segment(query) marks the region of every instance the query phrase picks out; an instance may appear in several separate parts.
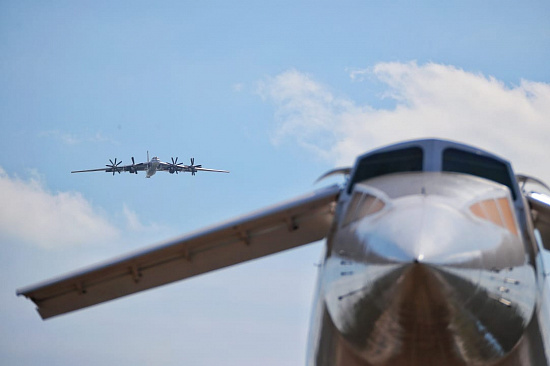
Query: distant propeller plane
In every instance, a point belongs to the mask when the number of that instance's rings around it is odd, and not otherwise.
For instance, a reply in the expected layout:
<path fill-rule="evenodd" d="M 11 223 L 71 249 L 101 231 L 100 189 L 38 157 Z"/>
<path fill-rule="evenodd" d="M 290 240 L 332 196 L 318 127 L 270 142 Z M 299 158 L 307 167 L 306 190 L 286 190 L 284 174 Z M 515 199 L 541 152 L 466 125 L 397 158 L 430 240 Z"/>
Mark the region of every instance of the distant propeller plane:
<path fill-rule="evenodd" d="M 194 176 L 197 171 L 219 172 L 224 173 L 229 173 L 229 171 L 203 168 L 202 165 L 194 165 L 194 158 L 190 158 L 190 165 L 186 165 L 182 163 L 178 163 L 178 157 L 175 158 L 171 157 L 171 163 L 163 162 L 156 156 L 149 160 L 149 153 L 147 153 L 147 163 L 140 163 L 136 164 L 134 157 L 131 157 L 132 163 L 131 165 L 125 165 L 121 166 L 122 161 L 117 161 L 116 157 L 114 160 L 109 159 L 110 164 L 106 164 L 106 168 L 73 171 L 70 173 L 92 172 L 97 171 L 112 172 L 114 177 L 116 172 L 120 173 L 124 171 L 137 174 L 140 171 L 146 171 L 146 178 L 150 178 L 152 176 L 158 171 L 165 171 L 170 173 L 170 174 L 182 172 L 189 172 Z"/>

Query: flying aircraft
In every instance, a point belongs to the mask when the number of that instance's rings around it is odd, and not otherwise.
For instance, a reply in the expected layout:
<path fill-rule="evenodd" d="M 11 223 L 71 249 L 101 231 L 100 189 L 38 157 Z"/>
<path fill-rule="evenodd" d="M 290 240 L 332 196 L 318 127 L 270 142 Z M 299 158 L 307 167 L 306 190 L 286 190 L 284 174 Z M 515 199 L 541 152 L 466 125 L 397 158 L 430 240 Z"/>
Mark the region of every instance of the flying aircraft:
<path fill-rule="evenodd" d="M 525 175 L 516 175 L 508 161 L 478 148 L 446 140 L 426 139 L 404 142 L 375 150 L 358 157 L 353 168 L 342 168 L 329 173 L 347 175 L 346 184 L 331 186 L 271 207 L 185 235 L 177 239 L 55 279 L 21 289 L 16 292 L 34 301 L 41 318 L 46 319 L 144 290 L 320 240 L 326 238 L 326 251 L 321 264 L 311 326 L 307 366 L 442 365 L 550 365 L 550 251 L 550 190 L 543 182 Z"/>
<path fill-rule="evenodd" d="M 155 155 L 150 161 L 149 157 L 149 153 L 147 153 L 147 163 L 140 163 L 136 164 L 134 157 L 131 157 L 132 163 L 131 165 L 125 165 L 121 166 L 122 161 L 117 161 L 116 157 L 114 160 L 109 159 L 110 164 L 106 164 L 106 168 L 73 171 L 70 173 L 92 172 L 97 171 L 112 172 L 113 177 L 117 171 L 119 174 L 124 171 L 137 174 L 140 171 L 146 171 L 146 178 L 150 178 L 158 171 L 165 171 L 170 173 L 189 172 L 194 176 L 197 171 L 219 172 L 224 173 L 229 173 L 229 171 L 203 168 L 202 165 L 194 165 L 194 158 L 190 159 L 190 165 L 186 165 L 182 163 L 177 163 L 178 157 L 171 159 L 171 163 L 163 162 L 157 157 Z"/>

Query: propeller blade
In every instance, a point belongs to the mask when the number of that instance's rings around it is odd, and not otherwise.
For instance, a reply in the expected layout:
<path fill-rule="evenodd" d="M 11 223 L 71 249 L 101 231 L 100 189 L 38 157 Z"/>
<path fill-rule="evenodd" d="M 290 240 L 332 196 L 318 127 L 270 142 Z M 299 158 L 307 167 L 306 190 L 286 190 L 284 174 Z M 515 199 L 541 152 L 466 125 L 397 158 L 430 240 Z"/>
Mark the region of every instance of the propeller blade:
<path fill-rule="evenodd" d="M 115 174 L 115 172 L 118 172 L 120 174 L 122 169 L 118 167 L 122 163 L 122 161 L 118 161 L 117 163 L 117 158 L 115 158 L 114 161 L 111 159 L 109 159 L 110 165 L 106 164 L 108 165 L 105 166 L 112 169 L 113 177 Z"/>
<path fill-rule="evenodd" d="M 171 163 L 170 169 L 170 173 L 174 173 L 178 174 L 179 173 L 178 169 L 178 165 L 177 160 L 178 162 L 178 157 L 175 158 L 171 157 L 172 165 Z"/>

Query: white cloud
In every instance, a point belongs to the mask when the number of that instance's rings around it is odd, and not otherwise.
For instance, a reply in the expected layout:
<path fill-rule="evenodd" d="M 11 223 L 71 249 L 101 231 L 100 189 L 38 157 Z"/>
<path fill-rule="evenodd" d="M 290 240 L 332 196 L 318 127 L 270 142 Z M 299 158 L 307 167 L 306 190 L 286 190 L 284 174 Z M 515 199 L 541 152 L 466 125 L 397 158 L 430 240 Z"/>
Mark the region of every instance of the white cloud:
<path fill-rule="evenodd" d="M 384 84 L 387 89 L 381 97 L 395 101 L 395 106 L 390 108 L 379 108 L 369 105 L 361 105 L 351 100 L 338 96 L 326 86 L 306 74 L 293 70 L 285 72 L 261 82 L 259 89 L 261 95 L 276 105 L 276 128 L 273 135 L 273 143 L 277 144 L 287 140 L 298 144 L 337 165 L 351 165 L 357 155 L 379 146 L 408 139 L 431 137 L 447 138 L 475 145 L 510 159 L 518 171 L 529 173 L 550 181 L 550 173 L 545 163 L 548 152 L 548 139 L 550 135 L 550 84 L 523 80 L 517 86 L 508 86 L 495 78 L 469 72 L 452 66 L 431 63 L 423 65 L 393 62 L 389 63 L 380 63 L 369 69 L 350 71 L 350 77 L 355 81 L 369 82 L 371 78 Z"/>
<path fill-rule="evenodd" d="M 138 215 L 135 211 L 131 209 L 125 204 L 123 204 L 122 211 L 122 218 L 121 222 L 125 222 L 125 227 L 127 232 L 133 232 L 141 235 L 146 234 L 158 235 L 157 234 L 164 231 L 170 231 L 170 228 L 158 223 L 148 223 L 146 224 L 142 223 Z"/>
<path fill-rule="evenodd" d="M 67 145 L 74 145 L 78 144 L 82 142 L 82 139 L 75 136 L 75 135 L 68 133 L 63 132 L 56 130 L 52 130 L 48 131 L 44 131 L 40 133 L 40 136 L 49 137 L 56 139 Z"/>
<path fill-rule="evenodd" d="M 78 193 L 72 192 L 64 192 L 52 193 L 47 191 L 36 177 L 25 181 L 17 177 L 10 177 L 4 170 L 0 168 L 0 221 L 0 231 L 4 236 L 47 248 L 79 245 L 87 243 L 111 241 L 119 236 L 119 231 L 112 225 Z"/>
<path fill-rule="evenodd" d="M 57 130 L 49 130 L 40 132 L 40 136 L 52 138 L 61 142 L 66 145 L 75 145 L 80 144 L 84 142 L 90 142 L 94 143 L 103 142 L 114 143 L 116 142 L 107 137 L 103 136 L 99 131 L 94 134 L 88 134 L 84 136 L 77 136 L 77 135 Z"/>
<path fill-rule="evenodd" d="M 233 84 L 233 91 L 236 92 L 241 92 L 244 88 L 245 87 L 243 83 L 237 83 Z"/>
<path fill-rule="evenodd" d="M 136 212 L 128 208 L 126 204 L 124 204 L 123 207 L 123 214 L 128 228 L 132 230 L 137 231 L 143 230 L 144 226 L 143 225 L 140 221 Z"/>
<path fill-rule="evenodd" d="M 272 137 L 273 144 L 279 144 L 289 138 L 294 139 L 301 145 L 325 157 L 329 157 L 326 153 L 330 151 L 339 133 L 336 121 L 343 112 L 354 109 L 353 104 L 343 99 L 335 98 L 328 88 L 315 81 L 309 76 L 295 70 L 291 70 L 260 83 L 259 92 L 264 99 L 269 99 L 277 105 L 276 118 L 278 125 L 276 130 Z"/>

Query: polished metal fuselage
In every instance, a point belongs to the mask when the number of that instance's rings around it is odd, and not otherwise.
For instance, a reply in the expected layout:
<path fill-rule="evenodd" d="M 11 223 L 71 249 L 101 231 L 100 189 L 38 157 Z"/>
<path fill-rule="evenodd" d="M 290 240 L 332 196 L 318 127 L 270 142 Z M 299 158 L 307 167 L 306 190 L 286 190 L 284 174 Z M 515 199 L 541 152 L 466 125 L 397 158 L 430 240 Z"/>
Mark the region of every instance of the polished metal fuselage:
<path fill-rule="evenodd" d="M 488 180 L 465 174 L 441 172 L 417 172 L 386 175 L 355 184 L 353 191 L 341 195 L 336 210 L 334 224 L 327 240 L 327 251 L 321 268 L 309 348 L 308 366 L 429 365 L 548 365 L 550 352 L 549 330 L 550 326 L 549 291 L 545 276 L 543 252 L 528 218 L 529 212 L 514 201 L 506 187 Z"/>

